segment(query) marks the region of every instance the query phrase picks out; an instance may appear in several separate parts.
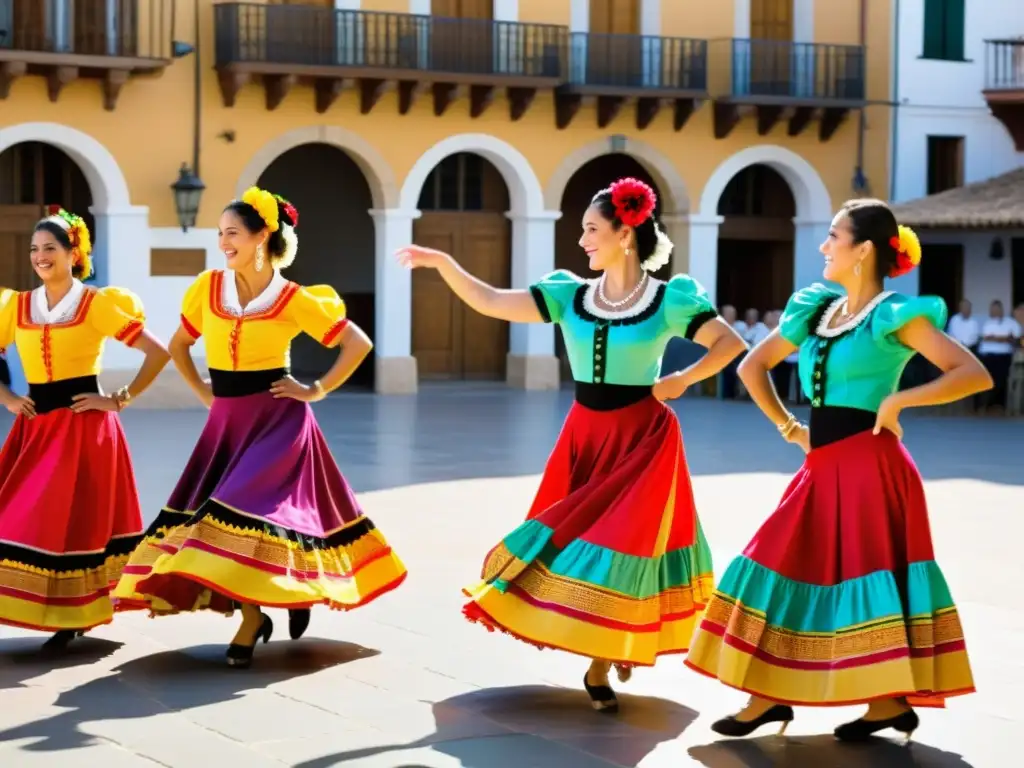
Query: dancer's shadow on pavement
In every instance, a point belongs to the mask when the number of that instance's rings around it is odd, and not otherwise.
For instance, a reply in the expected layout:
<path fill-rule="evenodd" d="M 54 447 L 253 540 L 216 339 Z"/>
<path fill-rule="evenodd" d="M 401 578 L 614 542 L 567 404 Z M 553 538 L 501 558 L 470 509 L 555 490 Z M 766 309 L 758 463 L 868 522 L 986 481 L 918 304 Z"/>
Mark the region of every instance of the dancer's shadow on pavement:
<path fill-rule="evenodd" d="M 863 744 L 846 744 L 839 742 L 831 735 L 788 737 L 768 736 L 750 739 L 723 740 L 709 745 L 691 747 L 688 752 L 692 759 L 709 768 L 974 768 L 962 756 L 915 742 L 906 745 L 899 741 L 877 738 Z"/>
<path fill-rule="evenodd" d="M 27 680 L 52 672 L 84 665 L 90 665 L 110 656 L 121 647 L 121 643 L 87 635 L 73 640 L 64 652 L 54 653 L 44 651 L 42 647 L 49 635 L 41 633 L 33 636 L 9 638 L 0 640 L 0 690 L 19 687 Z"/>
<path fill-rule="evenodd" d="M 292 768 L 327 768 L 390 753 L 396 766 L 418 766 L 415 753 L 430 750 L 458 759 L 463 768 L 521 768 L 525 765 L 565 766 L 569 768 L 607 768 L 611 766 L 636 766 L 661 743 L 676 739 L 696 718 L 698 713 L 673 701 L 618 692 L 620 711 L 616 716 L 593 712 L 586 692 L 550 686 L 520 686 L 479 690 L 434 703 L 435 733 L 415 741 L 350 750 L 300 762 Z"/>
<path fill-rule="evenodd" d="M 113 669 L 110 674 L 59 694 L 53 705 L 67 710 L 48 718 L 19 725 L 0 731 L 0 743 L 33 739 L 20 750 L 44 752 L 75 749 L 103 742 L 109 729 L 117 732 L 116 742 L 124 743 L 124 721 L 197 708 L 230 700 L 247 691 L 263 689 L 276 683 L 315 673 L 327 668 L 379 655 L 379 651 L 350 643 L 311 639 L 299 643 L 279 642 L 259 645 L 251 669 L 241 670 L 228 668 L 224 661 L 225 645 L 204 645 L 158 653 L 132 660 Z"/>

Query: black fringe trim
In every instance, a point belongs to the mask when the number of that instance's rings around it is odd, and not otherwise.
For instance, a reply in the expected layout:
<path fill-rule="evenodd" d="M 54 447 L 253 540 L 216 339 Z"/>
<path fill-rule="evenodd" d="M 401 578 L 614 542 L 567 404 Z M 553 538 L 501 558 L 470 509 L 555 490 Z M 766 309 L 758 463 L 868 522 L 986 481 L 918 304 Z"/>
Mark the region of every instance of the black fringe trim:
<path fill-rule="evenodd" d="M 661 307 L 666 291 L 666 284 L 662 283 L 658 287 L 654 298 L 648 307 L 638 314 L 628 317 L 609 319 L 596 316 L 585 309 L 584 297 L 590 283 L 582 283 L 574 294 L 573 307 L 576 314 L 589 322 L 611 326 L 626 326 L 639 324 L 654 317 Z"/>
<path fill-rule="evenodd" d="M 691 319 L 686 330 L 685 337 L 688 341 L 693 341 L 696 334 L 706 323 L 718 317 L 719 313 L 714 308 L 700 313 Z"/>
<path fill-rule="evenodd" d="M 103 552 L 84 554 L 59 554 L 47 553 L 10 543 L 0 543 L 0 561 L 6 560 L 44 570 L 60 573 L 95 570 L 102 567 L 109 558 L 130 555 L 143 540 L 143 534 L 119 537 L 111 540 Z"/>

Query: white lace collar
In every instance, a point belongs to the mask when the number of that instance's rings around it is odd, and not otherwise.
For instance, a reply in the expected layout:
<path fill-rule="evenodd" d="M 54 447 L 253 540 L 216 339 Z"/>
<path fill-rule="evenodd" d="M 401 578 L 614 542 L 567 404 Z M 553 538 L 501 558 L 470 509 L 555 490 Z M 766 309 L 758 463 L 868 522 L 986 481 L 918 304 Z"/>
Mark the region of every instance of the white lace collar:
<path fill-rule="evenodd" d="M 85 293 L 85 286 L 79 279 L 73 279 L 71 288 L 65 296 L 51 309 L 49 308 L 44 285 L 33 290 L 31 313 L 33 323 L 40 325 L 62 324 L 70 321 L 74 316 Z"/>
<path fill-rule="evenodd" d="M 841 296 L 834 300 L 823 314 L 815 332 L 817 336 L 827 338 L 835 337 L 845 333 L 860 325 L 877 306 L 883 301 L 895 293 L 892 291 L 883 291 L 874 297 L 853 317 L 835 327 L 830 327 L 830 323 L 840 309 L 847 301 L 847 296 Z"/>
<path fill-rule="evenodd" d="M 223 308 L 230 314 L 237 316 L 254 314 L 268 310 L 277 300 L 289 282 L 278 270 L 274 270 L 272 278 L 268 285 L 259 295 L 255 297 L 243 308 L 240 304 L 234 270 L 226 269 L 224 273 L 221 301 Z"/>
<path fill-rule="evenodd" d="M 595 298 L 601 278 L 586 280 L 587 285 L 583 298 L 584 310 L 594 316 L 602 319 L 613 320 L 619 320 L 631 318 L 641 314 L 649 309 L 656 297 L 660 286 L 665 282 L 649 276 L 647 284 L 636 303 L 624 310 L 611 310 L 597 306 Z"/>

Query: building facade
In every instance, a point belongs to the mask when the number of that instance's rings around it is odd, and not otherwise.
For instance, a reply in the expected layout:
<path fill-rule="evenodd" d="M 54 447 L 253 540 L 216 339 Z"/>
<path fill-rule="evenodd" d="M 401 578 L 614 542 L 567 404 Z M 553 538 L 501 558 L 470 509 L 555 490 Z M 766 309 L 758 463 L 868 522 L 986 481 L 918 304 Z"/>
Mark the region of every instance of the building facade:
<path fill-rule="evenodd" d="M 154 331 L 167 339 L 177 326 L 179 298 L 198 271 L 223 264 L 215 229 L 222 206 L 254 183 L 291 198 L 301 213 L 299 258 L 286 275 L 301 283 L 331 283 L 346 299 L 351 317 L 375 338 L 374 360 L 360 371 L 357 382 L 387 393 L 413 392 L 422 379 L 505 379 L 516 387 L 549 388 L 565 375 L 555 331 L 547 325 L 508 327 L 474 315 L 453 301 L 434 274 L 410 273 L 396 266 L 392 252 L 411 241 L 448 249 L 473 272 L 498 285 L 522 287 L 558 266 L 586 274 L 586 261 L 576 243 L 581 214 L 593 192 L 620 175 L 639 176 L 657 188 L 661 221 L 677 246 L 668 272 L 689 271 L 722 303 L 765 310 L 779 307 L 792 290 L 821 276 L 819 244 L 840 201 L 868 191 L 885 197 L 888 181 L 893 6 L 886 0 L 834 3 L 816 0 L 336 0 L 328 2 L 198 2 L 198 19 L 187 4 L 165 0 L 0 0 L 0 284 L 28 286 L 27 238 L 45 203 L 92 212 L 98 282 L 127 286 L 141 295 Z M 171 187 L 183 163 L 206 184 L 194 222 L 185 232 Z M 326 361 L 314 344 L 302 342 L 292 354 L 296 372 L 320 370 Z M 132 351 L 110 346 L 105 358 L 110 379 L 135 364 Z"/>
<path fill-rule="evenodd" d="M 1024 165 L 1024 5 L 1016 0 L 899 0 L 894 5 L 896 29 L 892 76 L 895 107 L 892 118 L 892 197 L 895 202 L 911 201 L 995 177 Z M 1024 239 L 1010 229 L 998 235 L 1004 245 L 993 248 L 994 230 L 985 227 L 949 228 L 928 226 L 920 232 L 926 249 L 922 268 L 901 279 L 902 289 L 944 296 L 953 311 L 960 298 L 968 298 L 983 317 L 990 302 L 999 299 L 1008 307 L 1015 298 L 1013 286 L 1024 281 Z M 923 216 L 922 222 L 932 222 L 934 217 Z"/>

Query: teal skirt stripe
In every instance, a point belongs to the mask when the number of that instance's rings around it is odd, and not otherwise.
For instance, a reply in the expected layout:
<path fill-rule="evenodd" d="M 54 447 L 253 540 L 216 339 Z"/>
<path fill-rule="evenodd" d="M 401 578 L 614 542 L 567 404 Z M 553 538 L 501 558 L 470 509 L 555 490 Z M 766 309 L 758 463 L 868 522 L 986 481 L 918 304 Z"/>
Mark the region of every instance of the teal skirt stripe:
<path fill-rule="evenodd" d="M 552 532 L 550 528 L 534 520 L 528 520 L 504 539 L 505 546 L 515 557 L 529 564 L 536 559 L 555 575 L 590 584 L 637 599 L 645 599 L 659 594 L 668 589 L 688 586 L 698 578 L 712 573 L 711 555 L 702 529 L 698 521 L 695 545 L 670 551 L 656 557 L 643 557 L 621 553 L 578 539 L 574 540 L 561 551 L 551 543 Z M 505 589 L 500 581 L 494 584 L 499 589 Z"/>
<path fill-rule="evenodd" d="M 741 555 L 734 559 L 725 572 L 715 592 L 722 597 L 765 615 L 768 625 L 800 633 L 836 633 L 858 625 L 873 624 L 905 618 L 894 574 L 888 571 L 880 571 L 831 586 L 821 586 L 790 580 Z M 909 565 L 907 580 L 907 597 L 909 604 L 909 617 L 929 617 L 954 606 L 945 578 L 935 561 L 922 561 Z"/>

